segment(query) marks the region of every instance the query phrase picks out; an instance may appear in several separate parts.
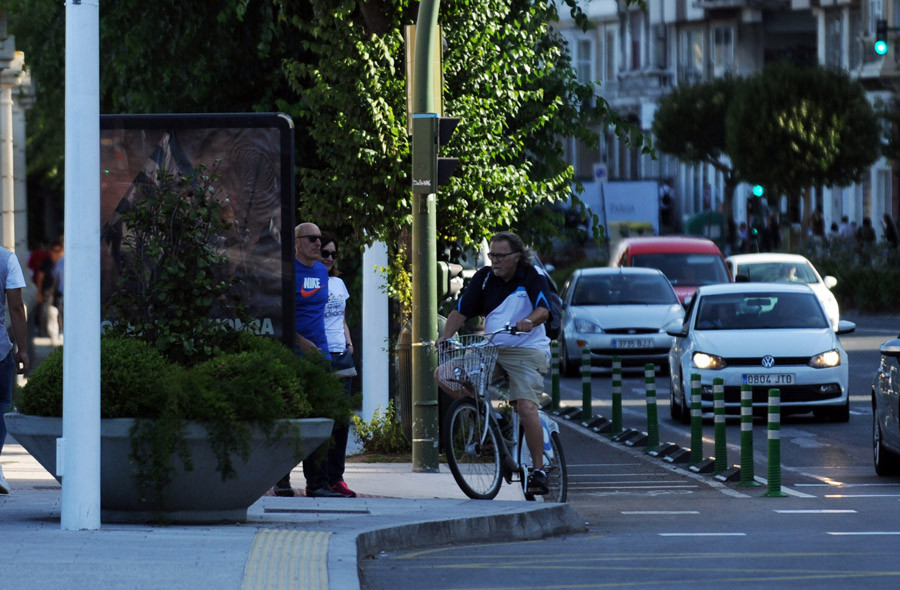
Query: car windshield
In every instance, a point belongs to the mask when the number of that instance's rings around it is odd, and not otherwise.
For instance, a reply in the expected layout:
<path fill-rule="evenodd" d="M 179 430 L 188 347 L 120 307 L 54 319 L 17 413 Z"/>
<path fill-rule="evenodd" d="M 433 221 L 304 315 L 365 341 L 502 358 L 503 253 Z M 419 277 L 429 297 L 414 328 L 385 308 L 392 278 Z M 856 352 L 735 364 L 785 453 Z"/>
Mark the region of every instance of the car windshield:
<path fill-rule="evenodd" d="M 667 305 L 677 303 L 677 299 L 671 287 L 666 281 L 665 276 L 639 275 L 621 275 L 582 276 L 575 285 L 571 305 Z"/>
<path fill-rule="evenodd" d="M 632 257 L 632 266 L 656 268 L 660 270 L 674 286 L 700 286 L 704 285 L 730 282 L 727 270 L 723 261 L 720 257 L 714 254 L 658 253 L 651 254 L 640 254 Z"/>
<path fill-rule="evenodd" d="M 756 263 L 742 264 L 737 265 L 737 274 L 747 276 L 751 282 L 776 282 L 785 283 L 790 282 L 808 284 L 818 283 L 818 279 L 810 265 L 804 262 L 760 262 Z"/>
<path fill-rule="evenodd" d="M 829 324 L 815 295 L 811 293 L 752 293 L 703 296 L 698 302 L 696 330 L 730 330 L 827 328 Z"/>

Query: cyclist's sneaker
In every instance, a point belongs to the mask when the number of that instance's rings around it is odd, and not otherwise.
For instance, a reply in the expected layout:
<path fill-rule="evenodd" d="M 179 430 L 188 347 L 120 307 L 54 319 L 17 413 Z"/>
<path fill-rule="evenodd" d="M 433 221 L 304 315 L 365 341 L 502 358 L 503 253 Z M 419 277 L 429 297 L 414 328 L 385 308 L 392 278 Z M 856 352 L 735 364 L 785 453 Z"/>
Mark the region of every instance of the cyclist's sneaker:
<path fill-rule="evenodd" d="M 356 493 L 348 487 L 345 481 L 342 480 L 335 483 L 330 486 L 331 490 L 337 492 L 343 496 L 349 498 L 353 498 L 358 497 Z"/>
<path fill-rule="evenodd" d="M 549 490 L 547 477 L 544 471 L 535 469 L 529 476 L 526 488 L 526 493 L 537 495 L 545 495 L 549 493 Z"/>

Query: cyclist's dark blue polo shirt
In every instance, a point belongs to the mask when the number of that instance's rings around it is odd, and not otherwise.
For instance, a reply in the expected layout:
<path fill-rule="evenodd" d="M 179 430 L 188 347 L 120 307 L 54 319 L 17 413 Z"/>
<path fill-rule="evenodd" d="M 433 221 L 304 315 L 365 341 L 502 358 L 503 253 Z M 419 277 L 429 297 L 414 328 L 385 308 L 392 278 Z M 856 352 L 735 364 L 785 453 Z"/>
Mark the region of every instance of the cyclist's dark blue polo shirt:
<path fill-rule="evenodd" d="M 478 316 L 485 316 L 485 333 L 493 332 L 527 317 L 537 307 L 543 307 L 549 310 L 546 294 L 550 292 L 550 286 L 546 277 L 535 267 L 526 265 L 520 262 L 512 279 L 507 282 L 493 274 L 490 266 L 481 268 L 473 277 L 458 303 L 457 310 L 467 318 Z M 533 348 L 545 351 L 549 356 L 549 341 L 543 324 L 534 327 L 530 332 L 518 335 L 498 334 L 494 339 L 494 343 L 501 346 Z"/>

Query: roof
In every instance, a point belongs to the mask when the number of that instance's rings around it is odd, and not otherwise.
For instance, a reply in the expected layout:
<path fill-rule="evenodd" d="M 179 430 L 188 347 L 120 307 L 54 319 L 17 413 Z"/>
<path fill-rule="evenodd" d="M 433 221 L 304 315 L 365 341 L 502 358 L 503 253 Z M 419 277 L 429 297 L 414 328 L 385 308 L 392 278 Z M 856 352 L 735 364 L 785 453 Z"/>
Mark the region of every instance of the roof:
<path fill-rule="evenodd" d="M 627 248 L 632 254 L 650 252 L 704 252 L 721 254 L 718 246 L 712 241 L 706 238 L 682 236 L 648 236 L 642 237 L 626 238 L 618 244 L 617 251 L 621 251 Z"/>
<path fill-rule="evenodd" d="M 809 263 L 808 259 L 803 256 L 798 254 L 780 253 L 749 253 L 747 254 L 739 254 L 730 256 L 725 259 L 729 262 L 737 264 L 777 262 Z"/>
<path fill-rule="evenodd" d="M 579 273 L 583 276 L 618 275 L 625 275 L 664 276 L 662 272 L 656 268 L 644 267 L 587 267 L 578 269 Z"/>
<path fill-rule="evenodd" d="M 726 283 L 702 286 L 697 290 L 697 296 L 725 294 L 752 293 L 769 293 L 773 292 L 790 293 L 807 293 L 814 294 L 811 288 L 805 284 L 797 283 L 774 283 L 752 282 L 743 282 L 741 283 Z"/>

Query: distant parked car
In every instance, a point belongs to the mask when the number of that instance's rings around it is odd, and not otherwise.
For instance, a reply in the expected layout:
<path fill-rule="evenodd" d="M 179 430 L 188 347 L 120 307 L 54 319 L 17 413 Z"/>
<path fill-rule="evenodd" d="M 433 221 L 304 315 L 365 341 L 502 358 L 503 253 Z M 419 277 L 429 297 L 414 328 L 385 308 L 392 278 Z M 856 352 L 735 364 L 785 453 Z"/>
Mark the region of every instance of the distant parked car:
<path fill-rule="evenodd" d="M 822 277 L 808 259 L 801 255 L 781 253 L 753 253 L 728 256 L 726 261 L 732 274 L 736 280 L 746 280 L 752 282 L 800 283 L 809 285 L 822 303 L 833 329 L 837 329 L 840 316 L 838 303 L 831 290 L 837 283 L 837 279 L 829 275 Z"/>
<path fill-rule="evenodd" d="M 667 333 L 676 338 L 669 354 L 671 386 L 671 416 L 689 423 L 690 377 L 696 373 L 701 377 L 702 407 L 705 412 L 713 411 L 713 380 L 718 377 L 724 379 L 725 412 L 739 413 L 741 385 L 751 385 L 753 408 L 763 412 L 768 404 L 768 389 L 780 388 L 782 414 L 813 411 L 816 416 L 841 421 L 849 420 L 848 357 L 837 336 L 855 331 L 855 323 L 841 320 L 837 331 L 832 329 L 820 301 L 807 285 L 748 282 L 700 287 L 687 310 L 684 322 L 670 326 Z"/>
<path fill-rule="evenodd" d="M 874 468 L 878 475 L 900 475 L 900 338 L 882 343 L 880 366 L 874 380 L 872 390 L 873 428 L 872 432 Z"/>
<path fill-rule="evenodd" d="M 666 326 L 673 321 L 681 321 L 685 312 L 669 282 L 659 270 L 644 268 L 624 268 L 595 267 L 575 270 L 564 286 L 561 295 L 563 306 L 562 332 L 560 336 L 560 372 L 568 376 L 575 376 L 581 364 L 582 347 L 589 346 L 593 365 L 610 366 L 614 355 L 621 357 L 624 365 L 654 363 L 665 369 L 672 337 L 665 333 Z"/>
<path fill-rule="evenodd" d="M 646 267 L 659 269 L 670 281 L 680 301 L 684 304 L 693 296 L 699 286 L 732 282 L 732 277 L 725 262 L 724 257 L 716 244 L 710 240 L 703 238 L 679 236 L 629 237 L 618 243 L 610 258 L 610 267 Z"/>

